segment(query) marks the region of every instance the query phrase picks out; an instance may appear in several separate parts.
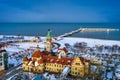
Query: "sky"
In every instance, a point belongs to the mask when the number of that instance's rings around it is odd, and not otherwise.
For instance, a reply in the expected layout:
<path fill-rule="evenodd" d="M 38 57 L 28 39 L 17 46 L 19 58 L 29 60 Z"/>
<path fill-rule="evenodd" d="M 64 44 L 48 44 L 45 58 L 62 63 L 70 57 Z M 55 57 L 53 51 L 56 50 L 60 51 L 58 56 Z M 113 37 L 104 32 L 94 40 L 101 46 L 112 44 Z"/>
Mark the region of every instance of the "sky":
<path fill-rule="evenodd" d="M 95 22 L 93 23 L 102 22 L 120 22 L 120 0 L 0 0 L 0 22 L 83 22 L 81 23 L 90 22 Z"/>

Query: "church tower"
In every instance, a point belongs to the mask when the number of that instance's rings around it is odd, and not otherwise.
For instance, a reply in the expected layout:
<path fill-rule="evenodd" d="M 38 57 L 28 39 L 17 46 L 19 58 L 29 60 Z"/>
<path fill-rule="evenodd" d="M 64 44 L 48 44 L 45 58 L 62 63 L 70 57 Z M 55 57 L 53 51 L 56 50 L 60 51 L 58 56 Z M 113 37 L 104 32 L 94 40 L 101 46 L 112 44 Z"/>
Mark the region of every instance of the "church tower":
<path fill-rule="evenodd" d="M 48 33 L 46 39 L 46 51 L 51 52 L 51 34 L 50 29 L 48 29 Z"/>

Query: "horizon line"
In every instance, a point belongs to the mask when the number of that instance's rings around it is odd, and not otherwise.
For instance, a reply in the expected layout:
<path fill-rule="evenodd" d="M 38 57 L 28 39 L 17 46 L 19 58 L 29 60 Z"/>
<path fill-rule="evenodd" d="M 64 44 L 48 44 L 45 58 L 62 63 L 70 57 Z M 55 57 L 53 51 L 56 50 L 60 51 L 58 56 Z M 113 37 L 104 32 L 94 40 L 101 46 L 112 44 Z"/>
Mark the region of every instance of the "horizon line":
<path fill-rule="evenodd" d="M 0 24 L 3 23 L 120 23 L 120 22 L 0 22 Z"/>

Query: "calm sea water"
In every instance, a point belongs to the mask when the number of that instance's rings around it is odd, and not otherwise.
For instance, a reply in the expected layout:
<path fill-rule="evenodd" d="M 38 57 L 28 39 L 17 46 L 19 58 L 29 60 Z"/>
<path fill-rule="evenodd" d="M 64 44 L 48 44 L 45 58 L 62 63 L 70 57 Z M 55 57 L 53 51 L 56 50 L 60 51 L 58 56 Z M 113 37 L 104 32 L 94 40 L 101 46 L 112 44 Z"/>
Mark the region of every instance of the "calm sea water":
<path fill-rule="evenodd" d="M 81 28 L 115 28 L 120 29 L 120 23 L 0 23 L 0 35 L 16 35 L 18 34 L 32 36 L 46 36 L 48 28 L 49 30 L 49 27 L 52 31 L 52 36 L 58 36 L 63 34 L 67 32 L 68 32 Z M 77 33 L 71 36 L 74 37 L 79 37 L 92 38 L 105 39 L 116 40 L 120 40 L 120 31 L 116 31 L 114 32 L 108 32 L 110 33 L 104 32 L 83 32 Z"/>

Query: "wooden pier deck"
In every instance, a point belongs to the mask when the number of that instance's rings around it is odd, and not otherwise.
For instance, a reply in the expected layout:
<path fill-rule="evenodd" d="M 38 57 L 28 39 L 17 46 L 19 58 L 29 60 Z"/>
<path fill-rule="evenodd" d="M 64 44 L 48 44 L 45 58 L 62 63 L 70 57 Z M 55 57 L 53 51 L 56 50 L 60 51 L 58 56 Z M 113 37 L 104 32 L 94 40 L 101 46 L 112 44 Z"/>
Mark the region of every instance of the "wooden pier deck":
<path fill-rule="evenodd" d="M 119 29 L 107 28 L 79 28 L 79 29 L 69 32 L 59 36 L 57 37 L 67 37 L 79 32 L 108 32 L 115 31 L 119 31 Z"/>

